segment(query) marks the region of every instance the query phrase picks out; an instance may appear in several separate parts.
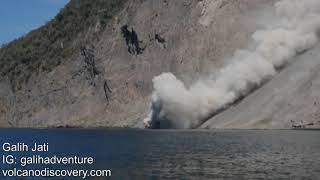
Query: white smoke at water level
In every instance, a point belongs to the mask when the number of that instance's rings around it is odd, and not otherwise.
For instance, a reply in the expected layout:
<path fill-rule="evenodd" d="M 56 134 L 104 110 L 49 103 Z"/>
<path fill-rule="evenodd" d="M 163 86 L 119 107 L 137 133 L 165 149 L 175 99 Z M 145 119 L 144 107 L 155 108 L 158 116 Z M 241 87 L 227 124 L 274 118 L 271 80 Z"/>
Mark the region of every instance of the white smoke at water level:
<path fill-rule="evenodd" d="M 238 99 L 248 94 L 254 88 L 260 85 L 268 79 L 275 75 L 276 69 L 287 64 L 290 59 L 298 54 L 311 48 L 318 42 L 318 35 L 320 28 L 320 0 L 282 0 L 274 4 L 273 12 L 275 15 L 276 22 L 263 22 L 269 27 L 267 29 L 256 31 L 252 36 L 255 46 L 253 50 L 238 50 L 231 59 L 231 63 L 221 70 L 216 78 L 199 81 L 187 88 L 182 81 L 178 79 L 171 73 L 165 73 L 153 78 L 154 90 L 152 97 L 151 108 L 149 116 L 143 120 L 146 126 L 152 128 L 194 128 L 198 126 L 211 116 L 233 103 Z M 270 29 L 270 23 L 272 24 Z"/>

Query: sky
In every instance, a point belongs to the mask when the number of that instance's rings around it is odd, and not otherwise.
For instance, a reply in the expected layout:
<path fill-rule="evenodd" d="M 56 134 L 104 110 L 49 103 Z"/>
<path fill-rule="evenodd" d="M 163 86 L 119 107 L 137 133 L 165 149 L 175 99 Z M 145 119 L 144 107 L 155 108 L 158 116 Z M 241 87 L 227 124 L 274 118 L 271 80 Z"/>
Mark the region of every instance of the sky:
<path fill-rule="evenodd" d="M 65 4 L 69 2 L 69 0 L 1 0 L 0 3 L 0 45 L 7 43 L 17 38 L 26 34 L 30 31 L 39 27 L 43 25 L 54 17 Z"/>

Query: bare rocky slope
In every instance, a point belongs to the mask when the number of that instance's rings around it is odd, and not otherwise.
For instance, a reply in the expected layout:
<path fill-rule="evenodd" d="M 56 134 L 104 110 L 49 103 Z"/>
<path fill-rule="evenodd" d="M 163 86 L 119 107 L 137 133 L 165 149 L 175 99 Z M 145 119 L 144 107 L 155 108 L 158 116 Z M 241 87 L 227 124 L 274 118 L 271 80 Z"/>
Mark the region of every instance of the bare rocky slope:
<path fill-rule="evenodd" d="M 311 50 L 295 58 L 293 62 L 280 72 L 277 76 L 260 88 L 245 98 L 240 102 L 232 106 L 223 112 L 215 116 L 202 125 L 201 128 L 235 128 L 246 129 L 250 128 L 265 129 L 285 129 L 292 128 L 292 126 L 311 128 L 320 128 L 320 71 L 320 53 L 319 55 L 320 45 Z"/>
<path fill-rule="evenodd" d="M 260 25 L 250 19 L 261 10 L 272 5 L 273 1 L 265 0 L 146 0 L 127 0 L 118 12 L 112 15 L 103 28 L 101 21 L 96 23 L 84 33 L 80 31 L 72 41 L 72 45 L 88 36 L 93 36 L 81 46 L 75 46 L 72 56 L 66 58 L 48 71 L 39 71 L 31 74 L 27 81 L 19 82 L 18 89 L 10 74 L 3 75 L 0 79 L 0 127 L 6 127 L 130 127 L 142 127 L 141 121 L 147 114 L 152 87 L 152 78 L 163 72 L 172 72 L 187 83 L 192 82 L 203 75 L 214 72 L 224 65 L 223 59 L 231 55 L 237 48 L 245 48 L 249 43 L 251 35 Z M 277 118 L 281 120 L 281 115 L 294 111 L 303 104 L 314 103 L 313 95 L 318 95 L 306 91 L 300 98 L 307 96 L 302 103 L 296 98 Z M 223 122 L 223 120 L 215 120 L 219 115 L 202 126 L 208 128 L 218 127 L 215 122 Z M 267 116 L 257 116 L 263 121 L 268 121 Z M 62 49 L 67 48 L 61 42 L 56 44 Z M 103 12 L 103 9 L 93 10 L 89 13 L 98 12 Z M 305 106 L 304 111 L 312 111 Z M 315 82 L 313 88 L 318 88 Z M 238 116 L 242 119 L 248 116 Z M 293 106 L 296 102 L 301 105 Z M 257 125 L 252 127 L 266 127 Z M 0 55 L 0 61 L 4 60 Z M 222 118 L 230 118 L 231 115 Z"/>

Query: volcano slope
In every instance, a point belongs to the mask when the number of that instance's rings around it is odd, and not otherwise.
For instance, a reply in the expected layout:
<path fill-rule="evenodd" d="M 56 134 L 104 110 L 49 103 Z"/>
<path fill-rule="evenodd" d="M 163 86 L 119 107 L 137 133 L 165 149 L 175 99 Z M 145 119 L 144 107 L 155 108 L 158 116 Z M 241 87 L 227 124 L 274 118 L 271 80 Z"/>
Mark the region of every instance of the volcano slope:
<path fill-rule="evenodd" d="M 161 74 L 153 79 L 153 85 L 154 89 L 151 101 L 150 112 L 144 120 L 147 127 L 158 128 L 177 128 L 181 129 L 194 128 L 198 127 L 210 117 L 218 115 L 223 111 L 240 102 L 245 97 L 271 79 L 298 56 L 308 51 L 314 47 L 319 43 L 320 21 L 320 2 L 313 0 L 298 1 L 294 0 L 281 0 L 273 4 L 272 8 L 266 8 L 253 19 L 254 22 L 259 22 L 263 25 L 262 29 L 258 28 L 252 35 L 252 41 L 247 49 L 238 49 L 231 58 L 226 60 L 227 64 L 217 72 L 204 76 L 191 84 L 187 84 L 173 73 L 167 72 Z M 216 128 L 288 128 L 290 123 L 293 127 L 318 126 L 318 121 L 311 120 L 309 116 L 302 120 L 300 114 L 308 116 L 305 110 L 296 110 L 303 106 L 309 108 L 303 101 L 297 100 L 301 104 L 297 106 L 290 104 L 295 104 L 298 102 L 288 103 L 290 108 L 281 105 L 281 110 L 279 110 L 283 96 L 280 95 L 275 98 L 275 102 L 266 107 L 266 103 L 256 96 L 257 101 L 262 102 L 263 106 L 257 106 L 260 104 L 249 101 L 247 106 L 252 104 L 252 108 L 249 112 L 258 112 L 257 116 L 258 120 L 236 114 L 232 114 L 237 118 L 241 118 L 240 122 L 236 123 L 230 118 L 222 118 L 225 124 Z M 300 87 L 297 80 L 290 84 L 283 91 L 289 93 L 291 89 L 295 89 L 294 86 Z M 263 96 L 263 93 L 273 92 L 271 88 L 261 93 L 260 97 L 266 97 L 270 100 L 269 95 Z M 264 108 L 270 113 L 266 115 L 259 113 Z M 306 94 L 311 95 L 311 99 L 315 99 L 317 95 L 313 97 L 314 93 L 307 91 Z M 297 76 L 304 76 L 300 72 L 298 67 L 296 70 Z M 274 87 L 287 83 L 288 82 L 280 81 Z M 291 107 L 297 114 L 289 113 Z M 246 109 L 242 109 L 241 113 L 247 114 Z M 316 99 L 312 104 L 316 105 L 318 103 Z M 274 112 L 273 108 L 283 112 Z M 290 116 L 289 120 L 283 115 Z"/>
<path fill-rule="evenodd" d="M 142 120 L 147 115 L 149 102 L 152 91 L 152 78 L 163 72 L 172 72 L 187 83 L 193 81 L 199 77 L 218 70 L 224 63 L 224 57 L 230 55 L 237 49 L 246 47 L 251 35 L 260 25 L 250 20 L 266 6 L 271 6 L 273 1 L 265 0 L 131 0 L 73 0 L 51 21 L 42 27 L 0 48 L 0 127 L 142 127 Z"/>
<path fill-rule="evenodd" d="M 201 128 L 242 128 L 273 129 L 290 128 L 294 125 L 301 124 L 305 125 L 309 124 L 309 128 L 320 128 L 320 47 L 318 44 L 316 47 L 302 54 L 294 59 L 292 63 L 285 68 L 270 81 L 249 95 L 240 102 L 231 106 L 231 107 L 210 119 L 201 126 Z"/>

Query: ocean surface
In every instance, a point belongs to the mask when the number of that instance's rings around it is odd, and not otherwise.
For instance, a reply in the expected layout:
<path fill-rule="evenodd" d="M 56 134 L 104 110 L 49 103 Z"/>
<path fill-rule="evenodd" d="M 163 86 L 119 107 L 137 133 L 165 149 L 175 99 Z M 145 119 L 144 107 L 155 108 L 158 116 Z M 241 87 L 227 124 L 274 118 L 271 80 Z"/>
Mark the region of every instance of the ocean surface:
<path fill-rule="evenodd" d="M 112 173 L 111 179 L 126 180 L 124 179 L 141 180 L 148 179 L 152 180 L 169 179 L 193 179 L 197 180 L 208 179 L 320 179 L 320 131 L 269 130 L 237 130 L 201 131 L 149 130 L 102 129 L 92 130 L 70 129 L 37 130 L 33 129 L 0 129 L 0 141 L 2 145 L 4 142 L 49 143 L 49 152 L 36 153 L 45 156 L 59 155 L 64 156 L 94 156 L 94 164 L 86 168 L 97 169 L 110 169 Z M 32 156 L 32 152 L 16 152 L 15 156 Z M 65 168 L 81 169 L 86 167 L 77 166 Z M 2 169 L 9 167 L 1 165 Z M 56 165 L 49 168 L 58 168 Z"/>

